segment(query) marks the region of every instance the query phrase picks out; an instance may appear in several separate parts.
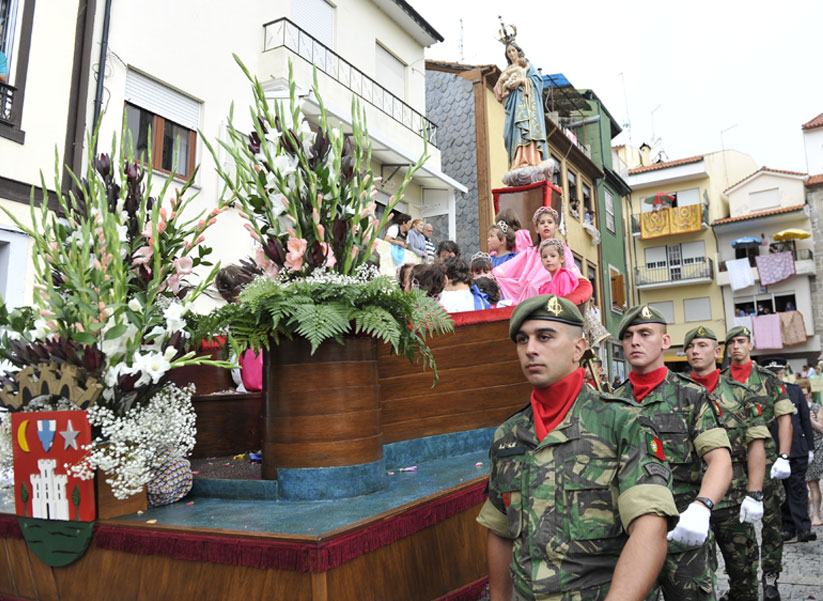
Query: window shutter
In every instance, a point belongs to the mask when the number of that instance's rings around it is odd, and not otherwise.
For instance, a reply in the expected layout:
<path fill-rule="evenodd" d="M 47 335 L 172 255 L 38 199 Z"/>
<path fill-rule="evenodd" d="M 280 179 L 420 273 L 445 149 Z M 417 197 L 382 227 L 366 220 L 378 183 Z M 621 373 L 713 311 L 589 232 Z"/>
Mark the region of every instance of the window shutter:
<path fill-rule="evenodd" d="M 329 49 L 334 49 L 334 8 L 324 0 L 292 0 L 291 7 L 291 21 Z"/>
<path fill-rule="evenodd" d="M 624 276 L 621 274 L 616 274 L 611 277 L 611 283 L 612 305 L 622 308 L 626 305 L 625 291 Z"/>
<path fill-rule="evenodd" d="M 376 58 L 376 80 L 393 94 L 403 101 L 405 96 L 405 65 L 379 44 L 375 44 Z"/>
<path fill-rule="evenodd" d="M 200 111 L 200 103 L 152 79 L 133 70 L 129 70 L 126 77 L 125 96 L 126 101 L 184 127 L 195 131 L 199 127 Z"/>

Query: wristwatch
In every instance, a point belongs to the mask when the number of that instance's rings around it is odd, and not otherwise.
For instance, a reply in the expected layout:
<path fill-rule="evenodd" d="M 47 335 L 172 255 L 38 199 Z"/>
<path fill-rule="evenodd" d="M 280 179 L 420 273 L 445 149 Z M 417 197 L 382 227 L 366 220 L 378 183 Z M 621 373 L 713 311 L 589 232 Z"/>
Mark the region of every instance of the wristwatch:
<path fill-rule="evenodd" d="M 756 501 L 761 502 L 763 501 L 764 496 L 762 491 L 747 491 L 747 495 Z"/>
<path fill-rule="evenodd" d="M 694 500 L 701 503 L 708 508 L 710 512 L 713 510 L 714 506 L 714 502 L 710 499 L 706 497 L 698 497 Z"/>
<path fill-rule="evenodd" d="M 786 453 L 781 453 L 777 456 L 782 459 L 789 460 L 790 458 L 788 454 Z"/>

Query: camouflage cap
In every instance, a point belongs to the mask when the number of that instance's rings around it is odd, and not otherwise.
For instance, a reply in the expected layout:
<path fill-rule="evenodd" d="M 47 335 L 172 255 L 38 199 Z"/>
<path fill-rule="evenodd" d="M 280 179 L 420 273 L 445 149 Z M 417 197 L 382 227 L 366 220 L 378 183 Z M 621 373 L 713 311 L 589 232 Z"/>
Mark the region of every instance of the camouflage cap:
<path fill-rule="evenodd" d="M 718 339 L 716 335 L 712 330 L 701 325 L 689 331 L 685 336 L 683 345 L 685 350 L 695 338 L 703 338 L 717 341 Z"/>
<path fill-rule="evenodd" d="M 579 310 L 570 300 L 554 295 L 540 295 L 529 298 L 518 304 L 511 316 L 509 330 L 510 338 L 514 341 L 517 333 L 524 321 L 533 320 L 555 321 L 579 327 L 583 327 L 583 318 Z"/>
<path fill-rule="evenodd" d="M 658 310 L 646 304 L 633 307 L 626 312 L 619 325 L 618 339 L 622 339 L 625 332 L 630 326 L 648 323 L 655 323 L 666 324 L 666 320 L 663 314 Z"/>
<path fill-rule="evenodd" d="M 725 339 L 725 343 L 728 344 L 731 339 L 737 337 L 741 337 L 741 336 L 749 338 L 751 341 L 751 331 L 748 327 L 744 326 L 737 326 L 727 331 Z"/>

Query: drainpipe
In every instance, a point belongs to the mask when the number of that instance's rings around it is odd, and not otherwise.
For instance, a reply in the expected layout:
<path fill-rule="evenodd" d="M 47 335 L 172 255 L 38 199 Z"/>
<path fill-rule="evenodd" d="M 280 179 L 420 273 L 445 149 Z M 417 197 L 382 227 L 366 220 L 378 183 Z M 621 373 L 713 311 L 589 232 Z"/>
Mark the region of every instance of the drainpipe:
<path fill-rule="evenodd" d="M 94 115 L 91 127 L 96 128 L 102 111 L 104 83 L 109 32 L 111 8 L 112 0 L 106 0 L 102 37 L 98 71 L 97 85 L 94 106 Z M 95 140 L 94 157 L 97 153 L 97 140 Z"/>

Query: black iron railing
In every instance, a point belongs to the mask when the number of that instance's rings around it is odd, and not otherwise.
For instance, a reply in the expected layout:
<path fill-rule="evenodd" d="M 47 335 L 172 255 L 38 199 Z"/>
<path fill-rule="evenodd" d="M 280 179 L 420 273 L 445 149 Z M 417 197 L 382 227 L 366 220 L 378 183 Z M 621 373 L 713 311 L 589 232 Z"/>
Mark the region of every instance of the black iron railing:
<path fill-rule="evenodd" d="M 284 17 L 264 25 L 264 51 L 285 47 L 299 56 L 370 104 L 374 106 L 426 140 L 433 146 L 437 148 L 437 125 L 396 96 L 292 22 Z"/>
<path fill-rule="evenodd" d="M 792 251 L 793 255 L 795 261 L 812 260 L 813 262 L 814 258 L 813 251 L 810 249 L 800 249 L 798 250 Z M 719 263 L 718 270 L 719 272 L 723 272 L 727 271 L 727 261 L 724 260 Z M 749 256 L 748 259 L 751 267 L 756 267 L 756 261 L 755 256 Z"/>
<path fill-rule="evenodd" d="M 4 83 L 0 83 L 0 121 L 12 125 L 14 124 L 13 102 L 16 89 L 12 86 Z"/>
<path fill-rule="evenodd" d="M 675 266 L 671 265 L 651 268 L 647 267 L 635 267 L 635 285 L 640 286 L 654 284 L 666 284 L 691 280 L 710 278 L 714 278 L 713 265 L 713 260 L 705 258 L 698 262 L 691 262 Z"/>

